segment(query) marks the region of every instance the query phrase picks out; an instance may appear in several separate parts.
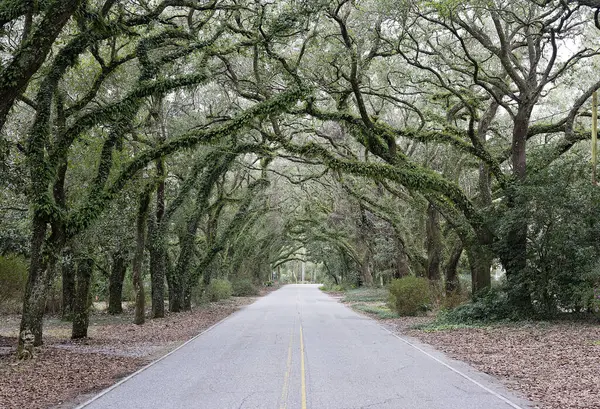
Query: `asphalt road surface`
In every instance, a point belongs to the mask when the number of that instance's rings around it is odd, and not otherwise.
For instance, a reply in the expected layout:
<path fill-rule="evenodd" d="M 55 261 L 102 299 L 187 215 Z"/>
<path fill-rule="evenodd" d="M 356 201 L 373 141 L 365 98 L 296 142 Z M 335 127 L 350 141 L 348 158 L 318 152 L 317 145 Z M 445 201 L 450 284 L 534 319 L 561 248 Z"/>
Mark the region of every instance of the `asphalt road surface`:
<path fill-rule="evenodd" d="M 287 285 L 231 316 L 160 361 L 85 404 L 85 409 L 156 409 L 248 409 L 252 408 L 279 409 L 514 409 L 530 407 L 527 403 L 512 395 L 491 378 L 475 371 L 462 363 L 447 359 L 441 354 L 412 340 L 397 337 L 372 320 L 356 313 L 322 292 L 314 285 Z"/>

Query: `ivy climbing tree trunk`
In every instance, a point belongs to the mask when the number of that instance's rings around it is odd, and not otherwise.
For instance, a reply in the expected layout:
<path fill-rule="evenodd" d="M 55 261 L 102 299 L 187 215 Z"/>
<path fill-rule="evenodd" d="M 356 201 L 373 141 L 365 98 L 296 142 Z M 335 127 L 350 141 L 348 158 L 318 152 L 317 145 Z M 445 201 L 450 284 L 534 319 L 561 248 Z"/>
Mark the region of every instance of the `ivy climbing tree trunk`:
<path fill-rule="evenodd" d="M 156 208 L 153 226 L 154 226 L 149 247 L 150 257 L 151 292 L 152 306 L 152 318 L 162 318 L 165 314 L 164 302 L 165 296 L 165 290 L 166 260 L 167 254 L 165 238 L 167 232 L 163 225 L 165 217 L 165 181 L 166 173 L 164 157 L 162 157 L 155 161 L 156 167 L 156 176 L 158 180 L 158 184 L 156 192 Z M 163 144 L 166 140 L 166 131 L 163 113 L 163 95 L 155 95 L 152 110 L 152 115 L 154 119 L 156 140 L 158 145 Z"/>
<path fill-rule="evenodd" d="M 430 203 L 427 209 L 426 236 L 427 262 L 427 276 L 429 280 L 434 280 L 436 281 L 440 279 L 440 270 L 442 246 L 439 218 L 439 213 L 435 207 Z"/>
<path fill-rule="evenodd" d="M 90 290 L 91 283 L 93 272 L 93 260 L 89 258 L 84 258 L 79 260 L 77 264 L 76 283 L 76 287 L 74 303 L 73 321 L 72 328 L 72 339 L 78 339 L 87 337 L 87 333 L 89 324 L 89 310 L 91 305 Z"/>
<path fill-rule="evenodd" d="M 189 275 L 189 267 L 193 256 L 196 237 L 196 233 L 200 220 L 200 216 L 199 211 L 195 214 L 187 221 L 185 233 L 180 239 L 180 252 L 175 269 L 175 273 L 173 277 L 173 298 L 170 303 L 170 312 L 179 312 L 185 309 L 185 301 L 187 279 Z"/>
<path fill-rule="evenodd" d="M 120 314 L 123 312 L 122 305 L 122 294 L 124 281 L 127 267 L 125 258 L 122 252 L 118 251 L 113 256 L 113 261 L 109 281 L 109 293 L 108 314 Z"/>
<path fill-rule="evenodd" d="M 149 208 L 150 197 L 152 189 L 146 187 L 146 191 L 141 195 L 139 205 L 136 227 L 136 246 L 133 260 L 132 273 L 132 278 L 135 296 L 135 308 L 134 323 L 141 326 L 145 321 L 145 296 L 142 270 L 147 227 L 147 219 Z"/>
<path fill-rule="evenodd" d="M 513 183 L 508 192 L 508 205 L 518 216 L 513 218 L 503 246 L 506 250 L 501 253 L 501 259 L 506 271 L 508 283 L 512 286 L 510 293 L 511 303 L 522 311 L 529 311 L 531 307 L 531 297 L 527 283 L 523 277 L 527 263 L 527 212 L 528 204 L 519 192 L 519 186 L 525 181 L 527 174 L 526 145 L 531 115 L 533 108 L 533 104 L 524 104 L 519 107 L 514 121 L 512 148 Z"/>
<path fill-rule="evenodd" d="M 71 320 L 74 309 L 75 285 L 75 266 L 73 258 L 73 253 L 68 247 L 63 253 L 63 261 L 61 264 L 62 286 L 62 320 Z"/>
<path fill-rule="evenodd" d="M 157 161 L 157 176 L 160 181 L 157 187 L 156 198 L 156 209 L 155 220 L 152 237 L 152 241 L 149 246 L 150 256 L 150 263 L 152 307 L 152 318 L 160 318 L 164 317 L 165 311 L 164 305 L 165 285 L 166 251 L 164 232 L 160 231 L 158 227 L 162 225 L 164 216 L 165 204 L 164 161 L 161 159 Z"/>
<path fill-rule="evenodd" d="M 32 222 L 32 231 L 29 272 L 24 298 L 22 315 L 20 327 L 20 333 L 17 353 L 21 358 L 24 344 L 23 339 L 24 335 L 31 334 L 34 336 L 34 345 L 38 346 L 42 344 L 42 339 L 43 317 L 46 301 L 48 287 L 52 278 L 52 273 L 56 263 L 56 253 L 50 248 L 46 247 L 46 236 L 48 228 L 48 224 L 45 218 L 35 211 Z"/>

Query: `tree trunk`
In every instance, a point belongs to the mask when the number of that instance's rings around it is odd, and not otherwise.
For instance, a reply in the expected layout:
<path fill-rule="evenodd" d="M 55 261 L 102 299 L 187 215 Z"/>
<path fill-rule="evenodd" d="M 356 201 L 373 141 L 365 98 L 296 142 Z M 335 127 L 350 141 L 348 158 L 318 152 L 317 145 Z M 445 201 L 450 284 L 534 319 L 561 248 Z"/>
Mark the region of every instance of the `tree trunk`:
<path fill-rule="evenodd" d="M 72 330 L 72 339 L 78 339 L 87 337 L 87 333 L 89 324 L 89 310 L 91 303 L 90 294 L 90 290 L 93 268 L 93 260 L 86 258 L 77 263 L 76 285 Z"/>
<path fill-rule="evenodd" d="M 183 306 L 183 310 L 186 311 L 191 311 L 191 294 L 193 287 L 194 286 L 187 284 L 184 289 Z"/>
<path fill-rule="evenodd" d="M 364 286 L 371 287 L 373 286 L 373 278 L 372 273 L 370 267 L 370 263 L 371 259 L 370 255 L 370 251 L 367 247 L 366 252 L 361 264 L 362 281 Z"/>
<path fill-rule="evenodd" d="M 135 312 L 134 323 L 141 326 L 145 321 L 145 296 L 142 270 L 143 264 L 144 250 L 146 237 L 147 219 L 151 190 L 147 189 L 140 198 L 139 210 L 138 212 L 136 234 L 136 247 L 133 261 L 132 272 L 132 278 L 135 295 Z"/>
<path fill-rule="evenodd" d="M 459 261 L 461 256 L 463 252 L 463 243 L 458 239 L 453 248 L 448 261 L 444 269 L 445 273 L 445 291 L 447 296 L 448 296 L 456 292 L 460 289 L 458 276 L 457 271 Z"/>
<path fill-rule="evenodd" d="M 71 320 L 74 309 L 75 285 L 75 266 L 73 258 L 73 252 L 68 248 L 63 254 L 63 262 L 61 266 L 62 284 L 62 320 Z"/>
<path fill-rule="evenodd" d="M 163 318 L 165 313 L 164 302 L 166 255 L 165 240 L 164 234 L 167 234 L 161 228 L 163 221 L 165 209 L 165 183 L 163 178 L 165 173 L 164 162 L 161 158 L 156 164 L 157 172 L 157 177 L 162 179 L 158 185 L 156 195 L 156 218 L 152 236 L 152 242 L 150 246 L 150 265 L 151 283 L 152 315 L 153 318 Z"/>
<path fill-rule="evenodd" d="M 396 256 L 395 265 L 394 278 L 398 279 L 410 275 L 410 269 L 407 256 L 404 242 L 398 233 L 396 236 Z"/>
<path fill-rule="evenodd" d="M 165 313 L 164 302 L 165 287 L 166 251 L 163 244 L 159 243 L 157 248 L 150 246 L 151 286 L 152 310 L 152 318 L 163 318 Z M 160 238 L 157 240 L 161 241 L 164 239 Z"/>
<path fill-rule="evenodd" d="M 109 296 L 108 313 L 114 315 L 123 313 L 122 304 L 122 297 L 123 285 L 127 268 L 124 256 L 121 252 L 118 252 L 113 255 L 113 263 L 109 280 Z"/>
<path fill-rule="evenodd" d="M 427 276 L 429 280 L 439 280 L 440 278 L 441 253 L 442 249 L 441 235 L 439 221 L 439 213 L 431 203 L 430 203 L 427 209 L 426 236 L 426 246 L 428 258 L 427 261 Z"/>
<path fill-rule="evenodd" d="M 475 243 L 467 246 L 467 254 L 471 271 L 472 290 L 472 294 L 475 295 L 491 286 L 491 267 L 492 257 L 488 249 L 484 246 Z"/>
<path fill-rule="evenodd" d="M 512 160 L 514 183 L 507 194 L 509 208 L 520 216 L 512 222 L 506 237 L 505 249 L 501 259 L 506 271 L 508 281 L 511 286 L 510 296 L 513 305 L 524 311 L 531 309 L 531 298 L 529 289 L 523 277 L 527 263 L 527 210 L 528 204 L 523 196 L 518 191 L 518 187 L 526 179 L 526 144 L 532 107 L 526 106 L 520 106 L 514 121 L 512 148 Z"/>
<path fill-rule="evenodd" d="M 25 292 L 23 306 L 23 310 L 20 327 L 20 332 L 18 348 L 19 357 L 23 351 L 23 334 L 32 334 L 34 337 L 34 346 L 38 346 L 42 344 L 42 337 L 43 317 L 46 300 L 47 289 L 50 280 L 49 276 L 48 261 L 44 256 L 44 243 L 47 230 L 47 224 L 45 220 L 39 216 L 34 215 L 32 223 L 31 254 L 28 280 Z"/>
<path fill-rule="evenodd" d="M 174 312 L 178 312 L 186 309 L 186 294 L 188 285 L 189 267 L 193 255 L 197 229 L 200 219 L 199 214 L 194 214 L 187 223 L 186 231 L 184 236 L 180 238 L 180 252 L 172 281 L 173 287 L 173 299 L 169 306 L 170 311 Z"/>

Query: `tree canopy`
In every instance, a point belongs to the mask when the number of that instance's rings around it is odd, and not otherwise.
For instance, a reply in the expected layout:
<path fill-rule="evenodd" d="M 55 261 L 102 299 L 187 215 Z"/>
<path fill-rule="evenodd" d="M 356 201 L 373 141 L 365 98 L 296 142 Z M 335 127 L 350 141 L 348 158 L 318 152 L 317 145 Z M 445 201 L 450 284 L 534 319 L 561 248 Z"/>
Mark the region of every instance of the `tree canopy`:
<path fill-rule="evenodd" d="M 63 316 L 73 318 L 73 337 L 87 335 L 88 299 L 96 282 L 104 282 L 110 311 L 119 314 L 124 280 L 132 276 L 140 325 L 145 320 L 145 282 L 150 286 L 151 317 L 163 317 L 166 299 L 172 313 L 188 309 L 213 279 L 261 283 L 292 278 L 295 261 L 311 261 L 323 280 L 348 285 L 380 285 L 412 274 L 443 285 L 445 295 L 461 292 L 477 295 L 499 286 L 520 315 L 590 311 L 598 280 L 598 195 L 589 167 L 590 101 L 600 84 L 596 74 L 600 60 L 600 2 L 552 0 L 435 1 L 315 0 L 259 1 L 233 0 L 131 0 L 25 1 L 7 0 L 0 3 L 0 253 L 23 258 L 28 264 L 21 329 L 42 343 L 42 322 L 49 287 L 61 284 Z"/>

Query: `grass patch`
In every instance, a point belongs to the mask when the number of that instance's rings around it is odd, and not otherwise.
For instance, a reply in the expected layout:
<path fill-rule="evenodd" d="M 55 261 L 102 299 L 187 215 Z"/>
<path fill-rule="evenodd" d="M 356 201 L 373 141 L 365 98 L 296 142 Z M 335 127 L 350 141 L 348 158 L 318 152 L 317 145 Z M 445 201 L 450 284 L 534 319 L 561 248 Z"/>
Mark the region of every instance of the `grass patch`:
<path fill-rule="evenodd" d="M 363 304 L 360 303 L 352 305 L 353 309 L 375 316 L 380 319 L 390 319 L 399 318 L 398 314 L 391 310 L 385 305 L 373 304 Z"/>
<path fill-rule="evenodd" d="M 448 331 L 462 329 L 487 328 L 492 327 L 488 324 L 480 323 L 464 324 L 442 323 L 435 321 L 434 322 L 425 324 L 418 324 L 411 327 L 413 329 L 428 333 L 442 331 Z"/>
<path fill-rule="evenodd" d="M 346 295 L 342 301 L 347 303 L 364 302 L 381 302 L 385 303 L 388 297 L 388 293 L 387 289 L 383 288 L 368 288 L 364 287 L 348 291 Z"/>

